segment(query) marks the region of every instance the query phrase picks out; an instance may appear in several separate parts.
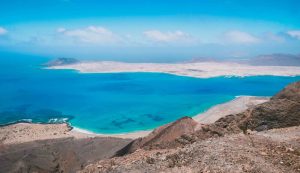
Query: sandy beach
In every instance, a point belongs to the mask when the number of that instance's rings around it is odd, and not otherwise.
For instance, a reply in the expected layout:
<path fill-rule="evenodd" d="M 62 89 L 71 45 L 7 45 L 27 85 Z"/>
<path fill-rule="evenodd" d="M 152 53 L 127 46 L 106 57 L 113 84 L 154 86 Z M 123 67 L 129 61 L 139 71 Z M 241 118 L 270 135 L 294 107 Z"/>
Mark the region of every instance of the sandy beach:
<path fill-rule="evenodd" d="M 165 73 L 183 76 L 187 76 L 201 78 L 205 78 L 223 76 L 238 76 L 242 77 L 247 76 L 268 75 L 281 76 L 293 76 L 300 75 L 300 67 L 284 66 L 254 66 L 250 65 L 227 62 L 204 62 L 182 63 L 169 63 L 171 64 L 163 63 L 130 63 L 107 61 L 87 61 L 73 64 L 55 66 L 47 67 L 49 69 L 69 69 L 76 70 L 82 73 L 107 73 L 130 72 L 156 72 Z"/>
<path fill-rule="evenodd" d="M 213 123 L 219 119 L 227 115 L 232 114 L 236 114 L 244 111 L 247 109 L 259 104 L 269 101 L 269 97 L 265 97 L 247 96 L 239 96 L 233 100 L 225 103 L 214 106 L 208 110 L 203 113 L 197 115 L 193 117 L 193 119 L 202 124 L 208 124 Z"/>
<path fill-rule="evenodd" d="M 141 137 L 147 136 L 153 130 L 144 131 L 140 131 L 128 133 L 120 134 L 98 134 L 74 127 L 75 128 L 70 127 L 67 123 L 59 124 L 44 124 L 22 123 L 14 124 L 0 127 L 0 143 L 5 145 L 8 144 L 17 144 L 39 140 L 66 138 L 71 137 L 77 139 L 99 137 L 112 137 L 126 139 L 135 139 Z M 201 124 L 207 124 L 212 123 L 222 117 L 229 114 L 233 114 L 241 112 L 252 106 L 265 102 L 270 99 L 266 97 L 241 96 L 229 102 L 217 105 L 209 109 L 205 112 L 197 115 L 192 118 Z"/>
<path fill-rule="evenodd" d="M 59 124 L 45 124 L 23 123 L 19 123 L 10 125 L 0 127 L 0 144 L 8 145 L 11 144 L 17 144 L 35 141 L 38 140 L 59 139 L 60 138 L 70 138 L 80 139 L 84 138 L 103 137 L 112 137 L 126 139 L 133 139 L 144 136 L 148 135 L 151 131 L 141 131 L 129 133 L 119 134 L 98 134 L 83 130 L 75 127 L 75 128 L 70 127 L 67 123 Z"/>

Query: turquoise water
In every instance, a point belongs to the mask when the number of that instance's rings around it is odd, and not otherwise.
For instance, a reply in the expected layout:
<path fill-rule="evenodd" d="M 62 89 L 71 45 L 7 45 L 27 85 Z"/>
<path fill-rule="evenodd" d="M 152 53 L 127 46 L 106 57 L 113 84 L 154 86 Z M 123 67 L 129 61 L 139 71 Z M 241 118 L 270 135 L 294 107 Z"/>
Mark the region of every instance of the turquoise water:
<path fill-rule="evenodd" d="M 69 121 L 73 126 L 95 132 L 102 133 L 118 133 L 142 130 L 151 129 L 163 124 L 170 122 L 183 116 L 193 116 L 210 108 L 211 106 L 231 100 L 237 96 L 241 95 L 272 96 L 289 83 L 300 80 L 300 77 L 285 77 L 263 76 L 247 77 L 243 78 L 235 77 L 228 78 L 224 77 L 220 77 L 205 79 L 186 77 L 157 73 L 127 73 L 105 74 L 82 74 L 69 70 L 48 70 L 42 69 L 40 65 L 48 60 L 43 58 L 37 57 L 5 55 L 1 55 L 0 64 L 0 124 L 5 124 L 20 121 L 30 121 L 43 123 Z"/>

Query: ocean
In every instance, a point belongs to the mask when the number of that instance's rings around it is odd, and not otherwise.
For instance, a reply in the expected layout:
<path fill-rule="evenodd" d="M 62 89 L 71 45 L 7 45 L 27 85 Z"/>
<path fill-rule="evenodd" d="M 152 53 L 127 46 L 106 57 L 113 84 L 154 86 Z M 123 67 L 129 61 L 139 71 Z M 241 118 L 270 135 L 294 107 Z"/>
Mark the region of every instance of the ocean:
<path fill-rule="evenodd" d="M 100 74 L 82 74 L 72 70 L 50 70 L 44 69 L 42 65 L 50 59 L 36 56 L 1 54 L 0 59 L 0 124 L 3 125 L 17 122 L 52 123 L 69 122 L 72 126 L 93 132 L 106 134 L 123 133 L 144 130 L 148 130 L 175 120 L 184 116 L 194 116 L 206 110 L 215 105 L 229 101 L 240 95 L 265 96 L 272 96 L 289 83 L 300 80 L 300 76 L 294 77 L 265 76 L 239 77 L 217 77 L 204 79 L 171 75 L 160 73 L 122 73 Z"/>

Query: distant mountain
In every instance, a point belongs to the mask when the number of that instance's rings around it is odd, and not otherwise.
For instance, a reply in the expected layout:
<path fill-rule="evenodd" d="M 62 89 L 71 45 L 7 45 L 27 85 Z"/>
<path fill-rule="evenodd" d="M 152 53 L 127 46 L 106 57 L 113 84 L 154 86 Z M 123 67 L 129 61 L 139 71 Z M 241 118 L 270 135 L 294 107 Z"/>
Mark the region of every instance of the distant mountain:
<path fill-rule="evenodd" d="M 65 65 L 74 64 L 79 62 L 80 61 L 74 58 L 58 58 L 56 59 L 51 61 L 47 63 L 46 62 L 46 66 L 58 66 Z"/>
<path fill-rule="evenodd" d="M 217 58 L 207 57 L 196 57 L 194 58 L 193 58 L 184 62 L 189 63 L 205 62 L 220 62 L 225 60 L 221 60 Z"/>
<path fill-rule="evenodd" d="M 268 55 L 263 55 L 253 58 L 248 61 L 248 64 L 253 65 L 262 66 L 300 66 L 300 55 L 284 54 L 272 54 Z"/>

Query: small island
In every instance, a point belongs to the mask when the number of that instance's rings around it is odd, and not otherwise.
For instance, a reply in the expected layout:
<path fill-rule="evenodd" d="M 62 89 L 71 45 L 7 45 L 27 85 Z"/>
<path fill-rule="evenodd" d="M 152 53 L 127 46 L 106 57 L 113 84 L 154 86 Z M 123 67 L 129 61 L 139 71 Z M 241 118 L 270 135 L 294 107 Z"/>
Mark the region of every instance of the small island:
<path fill-rule="evenodd" d="M 54 66 L 58 66 L 69 65 L 79 63 L 80 61 L 74 58 L 57 58 L 45 64 L 45 66 L 50 67 Z"/>

